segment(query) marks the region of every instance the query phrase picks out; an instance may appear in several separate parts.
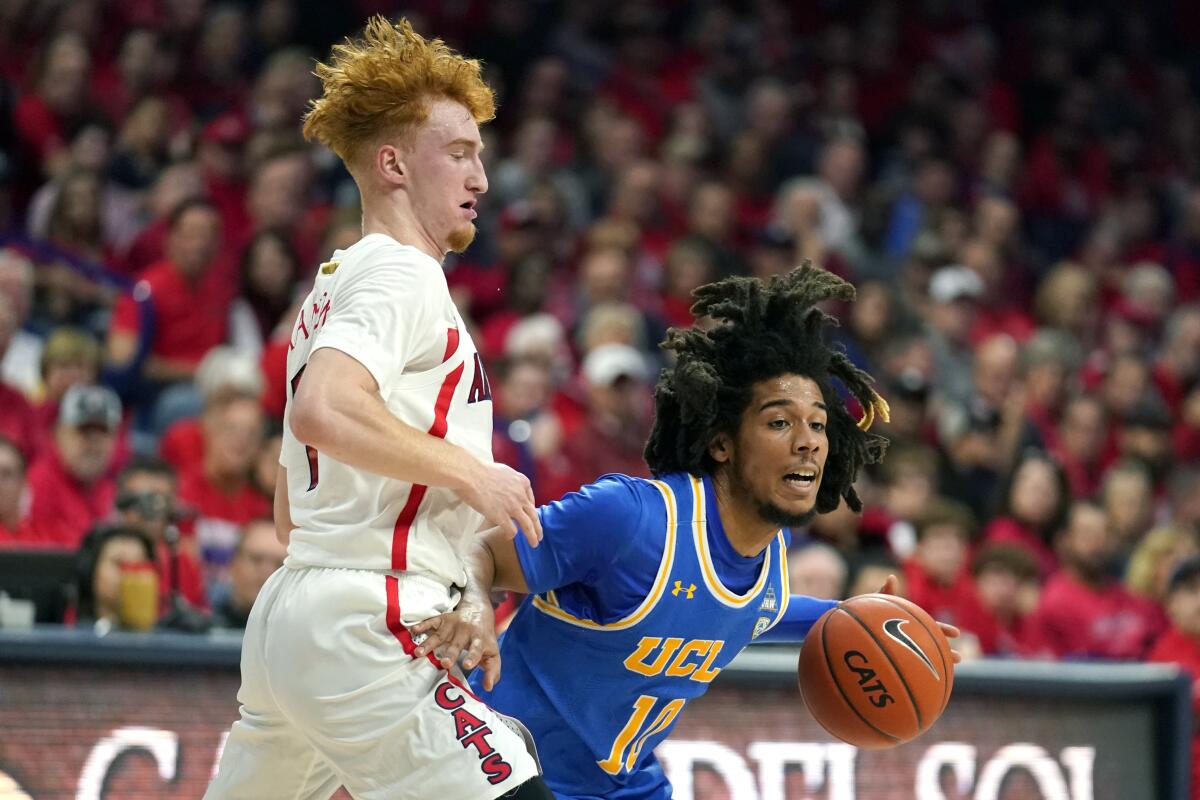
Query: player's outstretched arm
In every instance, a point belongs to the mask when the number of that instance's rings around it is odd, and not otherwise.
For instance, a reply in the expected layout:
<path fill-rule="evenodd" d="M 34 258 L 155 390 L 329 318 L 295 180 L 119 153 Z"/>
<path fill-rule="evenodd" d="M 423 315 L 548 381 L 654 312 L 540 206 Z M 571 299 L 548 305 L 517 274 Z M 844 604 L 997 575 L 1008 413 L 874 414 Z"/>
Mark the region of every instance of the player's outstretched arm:
<path fill-rule="evenodd" d="M 425 636 L 415 652 L 419 658 L 428 652 L 433 654 L 447 670 L 464 654 L 463 669 L 469 671 L 478 665 L 483 671 L 485 688 L 490 691 L 500 679 L 501 665 L 491 598 L 492 589 L 508 589 L 524 593 L 528 591 L 513 538 L 499 528 L 491 528 L 473 540 L 465 559 L 468 581 L 459 604 L 453 611 L 429 619 L 410 627 L 414 634 Z"/>
<path fill-rule="evenodd" d="M 533 545 L 540 539 L 541 531 L 528 478 L 506 466 L 482 461 L 456 445 L 409 426 L 392 414 L 381 399 L 378 385 L 369 370 L 350 355 L 331 347 L 320 348 L 310 356 L 304 375 L 297 388 L 289 414 L 290 429 L 299 441 L 344 464 L 404 481 L 449 488 L 491 523 L 514 537 L 519 525 Z"/>

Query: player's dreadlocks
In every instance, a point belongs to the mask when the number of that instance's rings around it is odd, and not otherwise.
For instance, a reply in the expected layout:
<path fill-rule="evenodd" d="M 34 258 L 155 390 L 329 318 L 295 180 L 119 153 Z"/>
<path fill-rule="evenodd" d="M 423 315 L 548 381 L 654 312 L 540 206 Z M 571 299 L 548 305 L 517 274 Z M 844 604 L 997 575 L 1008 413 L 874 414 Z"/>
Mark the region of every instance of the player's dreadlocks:
<path fill-rule="evenodd" d="M 855 287 L 806 261 L 802 266 L 764 282 L 755 278 L 733 277 L 697 288 L 692 313 L 698 318 L 707 315 L 719 323 L 711 331 L 671 329 L 662 347 L 676 354 L 676 364 L 662 372 L 656 388 L 656 420 L 645 450 L 645 460 L 655 475 L 678 471 L 710 475 L 717 467 L 707 449 L 717 433 L 735 436 L 752 397 L 752 385 L 787 373 L 809 377 L 819 386 L 828 408 L 829 454 L 815 508 L 820 513 L 831 512 L 843 497 L 850 508 L 858 512 L 862 505 L 852 485 L 863 465 L 881 461 L 888 440 L 867 430 L 877 416 L 888 421 L 888 403 L 872 389 L 873 378 L 853 365 L 844 353 L 832 349 L 823 341 L 824 326 L 837 323 L 815 305 L 830 298 L 853 300 Z M 831 381 L 836 377 L 864 408 L 864 417 L 857 424 L 840 400 Z"/>

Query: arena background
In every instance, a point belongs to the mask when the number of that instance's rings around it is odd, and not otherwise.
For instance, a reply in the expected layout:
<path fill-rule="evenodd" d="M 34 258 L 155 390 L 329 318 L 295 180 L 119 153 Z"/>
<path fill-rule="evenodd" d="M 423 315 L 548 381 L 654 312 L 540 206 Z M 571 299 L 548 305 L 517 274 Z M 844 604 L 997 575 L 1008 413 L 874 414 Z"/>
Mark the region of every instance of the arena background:
<path fill-rule="evenodd" d="M 968 633 L 958 645 L 969 658 L 946 718 L 919 742 L 881 754 L 834 745 L 806 716 L 793 688 L 794 651 L 755 647 L 682 717 L 675 737 L 659 750 L 683 798 L 1170 800 L 1199 797 L 1191 714 L 1200 666 L 1200 198 L 1200 5 L 1193 3 L 710 0 L 344 0 L 0 0 L 0 594 L 0 739 L 0 797 L 198 797 L 235 710 L 237 631 L 259 585 L 281 557 L 261 523 L 270 512 L 292 324 L 317 264 L 360 236 L 357 192 L 333 155 L 299 137 L 299 117 L 319 89 L 311 66 L 374 13 L 409 16 L 417 29 L 483 60 L 500 109 L 484 132 L 489 183 L 471 250 L 445 261 L 449 285 L 485 361 L 496 412 L 495 457 L 528 474 L 541 503 L 611 471 L 646 474 L 641 458 L 665 329 L 689 324 L 693 288 L 731 273 L 768 277 L 809 259 L 856 284 L 859 300 L 827 309 L 843 323 L 834 339 L 892 403 L 890 459 L 859 482 L 865 513 L 838 510 L 793 537 L 792 588 L 833 598 L 876 588 L 890 571 L 903 578 L 902 592 Z M 88 599 L 95 585 L 94 527 L 118 520 L 151 538 L 162 600 L 155 634 L 131 634 Z M 189 250 L 181 229 L 198 198 L 211 208 Z"/>

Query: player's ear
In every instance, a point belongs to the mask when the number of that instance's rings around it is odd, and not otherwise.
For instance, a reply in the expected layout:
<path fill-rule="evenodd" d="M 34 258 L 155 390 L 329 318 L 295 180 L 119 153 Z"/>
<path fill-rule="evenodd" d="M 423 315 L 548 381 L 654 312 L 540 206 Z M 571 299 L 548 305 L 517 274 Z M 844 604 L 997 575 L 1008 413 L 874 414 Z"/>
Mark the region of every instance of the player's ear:
<path fill-rule="evenodd" d="M 384 182 L 393 186 L 401 186 L 405 184 L 407 175 L 407 169 L 404 159 L 404 150 L 392 144 L 382 144 L 375 152 L 375 165 L 376 171 Z"/>
<path fill-rule="evenodd" d="M 722 464 L 726 463 L 731 459 L 733 451 L 733 445 L 732 441 L 728 435 L 724 433 L 718 433 L 710 441 L 708 449 L 709 455 L 718 463 Z"/>

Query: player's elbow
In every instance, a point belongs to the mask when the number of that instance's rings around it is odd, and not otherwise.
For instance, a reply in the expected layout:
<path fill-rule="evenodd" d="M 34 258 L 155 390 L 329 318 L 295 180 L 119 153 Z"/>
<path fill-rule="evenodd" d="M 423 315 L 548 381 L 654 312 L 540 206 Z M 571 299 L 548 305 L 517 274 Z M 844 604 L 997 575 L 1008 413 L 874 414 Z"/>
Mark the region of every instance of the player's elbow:
<path fill-rule="evenodd" d="M 331 408 L 321 392 L 305 391 L 306 387 L 302 386 L 294 396 L 292 406 L 289 413 L 289 423 L 292 433 L 300 443 L 321 450 L 334 434 L 330 431 L 334 424 L 334 415 Z"/>

